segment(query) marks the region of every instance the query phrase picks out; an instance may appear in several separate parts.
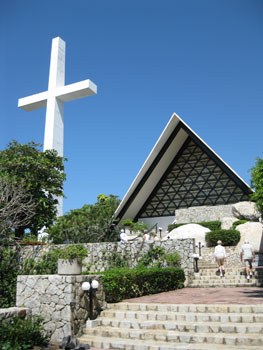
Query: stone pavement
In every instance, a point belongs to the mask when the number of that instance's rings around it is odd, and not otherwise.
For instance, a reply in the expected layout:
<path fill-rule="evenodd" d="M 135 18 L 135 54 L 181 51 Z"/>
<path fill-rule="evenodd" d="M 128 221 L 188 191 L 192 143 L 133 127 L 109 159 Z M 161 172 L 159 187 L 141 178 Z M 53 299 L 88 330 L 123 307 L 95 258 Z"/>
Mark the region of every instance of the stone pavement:
<path fill-rule="evenodd" d="M 245 287 L 243 288 L 185 288 L 168 292 L 165 292 L 157 294 L 135 298 L 122 300 L 126 302 L 137 303 L 157 303 L 180 304 L 263 304 L 263 288 L 257 287 Z"/>

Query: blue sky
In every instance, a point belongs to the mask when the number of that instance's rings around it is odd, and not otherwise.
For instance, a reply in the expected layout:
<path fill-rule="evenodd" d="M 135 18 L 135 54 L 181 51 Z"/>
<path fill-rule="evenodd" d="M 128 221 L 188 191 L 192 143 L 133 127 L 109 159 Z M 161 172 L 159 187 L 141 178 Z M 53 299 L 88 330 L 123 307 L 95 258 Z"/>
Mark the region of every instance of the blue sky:
<path fill-rule="evenodd" d="M 65 122 L 64 154 L 68 159 L 66 166 L 67 179 L 64 188 L 67 197 L 64 201 L 64 212 L 89 204 L 95 203 L 100 193 L 117 195 L 123 197 L 174 111 L 231 167 L 250 185 L 250 168 L 254 165 L 256 156 L 263 157 L 263 44 L 263 0 L 257 0 L 110 0 L 44 0 L 8 0 L 0 2 L 0 94 L 1 98 L 0 131 L 0 150 L 4 149 L 13 138 L 24 144 L 32 140 L 43 144 L 45 116 L 45 109 L 28 112 L 18 109 L 17 99 L 47 90 L 52 38 L 59 36 L 66 41 L 66 85 L 90 78 L 98 87 L 98 95 L 65 103 L 64 114 Z"/>

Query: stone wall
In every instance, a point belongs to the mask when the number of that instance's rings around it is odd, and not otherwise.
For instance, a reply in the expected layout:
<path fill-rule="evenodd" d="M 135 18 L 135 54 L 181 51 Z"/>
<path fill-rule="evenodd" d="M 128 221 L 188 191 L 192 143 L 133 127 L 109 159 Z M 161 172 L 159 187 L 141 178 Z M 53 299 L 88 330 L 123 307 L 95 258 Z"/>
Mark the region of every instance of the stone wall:
<path fill-rule="evenodd" d="M 215 221 L 219 220 L 220 221 L 225 217 L 231 217 L 233 216 L 232 211 L 232 207 L 234 207 L 230 203 L 230 205 L 207 206 L 194 207 L 183 209 L 177 209 L 175 213 L 176 223 L 196 223 L 204 221 Z"/>
<path fill-rule="evenodd" d="M 227 257 L 226 262 L 223 266 L 230 267 L 242 267 L 243 265 L 240 261 L 240 254 L 236 247 L 225 247 Z M 207 264 L 215 263 L 214 253 L 215 247 L 204 247 L 206 248 L 202 248 L 201 253 L 202 259 L 202 263 L 209 263 Z"/>
<path fill-rule="evenodd" d="M 83 270 L 87 270 L 91 272 L 100 272 L 106 270 L 109 266 L 109 264 L 114 254 L 128 263 L 129 267 L 133 268 L 138 262 L 147 252 L 151 246 L 155 247 L 158 246 L 163 247 L 167 253 L 178 252 L 181 258 L 181 267 L 185 269 L 193 269 L 193 261 L 192 257 L 194 244 L 194 239 L 181 239 L 179 240 L 173 240 L 149 242 L 139 241 L 124 243 L 119 242 L 91 243 L 84 244 L 88 251 L 88 256 L 84 261 L 84 266 Z M 63 247 L 63 245 L 46 245 L 42 246 L 26 246 L 21 249 L 21 263 L 27 258 L 32 258 L 36 260 L 42 255 L 51 249 L 58 247 Z"/>
<path fill-rule="evenodd" d="M 18 276 L 17 281 L 17 296 L 16 301 L 17 307 L 25 307 L 30 309 L 33 314 L 41 315 L 44 319 L 44 329 L 48 332 L 51 337 L 51 341 L 61 341 L 63 337 L 68 335 L 75 336 L 79 335 L 84 327 L 89 313 L 89 297 L 82 291 L 81 286 L 84 281 L 88 281 L 90 277 L 99 281 L 99 287 L 97 291 L 94 295 L 93 311 L 95 316 L 106 307 L 105 296 L 101 282 L 101 277 L 96 275 L 88 276 L 84 276 L 80 275 L 76 276 L 54 275 L 31 275 L 27 276 Z"/>
<path fill-rule="evenodd" d="M 240 249 L 237 247 L 227 246 L 229 247 L 225 247 L 227 257 L 224 266 L 229 267 L 237 267 L 241 268 L 244 267 L 244 263 L 241 263 L 240 258 Z M 215 248 L 213 247 L 206 247 L 201 249 L 202 260 L 201 264 L 206 263 L 208 264 L 215 263 L 214 252 Z M 263 258 L 262 254 L 256 253 L 255 259 L 255 263 L 252 263 L 256 266 L 263 266 Z M 197 251 L 198 253 L 198 248 Z"/>
<path fill-rule="evenodd" d="M 7 320 L 11 319 L 16 316 L 22 319 L 26 318 L 26 317 L 31 315 L 31 311 L 29 308 L 21 307 L 22 308 L 15 307 L 12 307 L 8 308 L 4 308 L 0 309 L 0 320 Z"/>

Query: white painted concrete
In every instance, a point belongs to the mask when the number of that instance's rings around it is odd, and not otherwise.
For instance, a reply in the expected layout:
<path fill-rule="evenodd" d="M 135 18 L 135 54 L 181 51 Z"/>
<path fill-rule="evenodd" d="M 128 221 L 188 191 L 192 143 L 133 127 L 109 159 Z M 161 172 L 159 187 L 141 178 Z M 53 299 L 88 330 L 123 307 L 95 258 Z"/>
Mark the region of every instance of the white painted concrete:
<path fill-rule="evenodd" d="M 97 93 L 97 86 L 91 81 L 89 79 L 69 85 L 65 85 L 65 52 L 66 44 L 61 38 L 57 37 L 52 40 L 52 44 L 49 76 L 48 91 L 32 95 L 18 100 L 18 106 L 26 111 L 31 111 L 37 109 L 46 107 L 46 117 L 44 143 L 44 151 L 50 149 L 55 149 L 58 153 L 59 156 L 63 157 L 64 131 L 64 102 L 70 101 L 95 94 Z M 58 216 L 63 215 L 62 211 L 62 198 L 59 198 L 58 211 Z"/>

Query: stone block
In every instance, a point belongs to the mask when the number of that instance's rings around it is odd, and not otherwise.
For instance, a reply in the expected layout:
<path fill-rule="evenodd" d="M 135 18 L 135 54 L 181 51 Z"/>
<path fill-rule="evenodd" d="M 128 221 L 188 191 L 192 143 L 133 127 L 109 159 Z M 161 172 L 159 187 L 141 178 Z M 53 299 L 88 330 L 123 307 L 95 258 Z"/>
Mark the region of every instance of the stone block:
<path fill-rule="evenodd" d="M 241 246 L 245 243 L 243 242 L 247 239 L 253 247 L 255 251 L 259 253 L 263 253 L 263 227 L 262 223 L 258 222 L 247 222 L 247 223 L 239 225 L 235 228 L 240 232 L 241 237 L 239 242 L 236 248 L 239 253 Z"/>
<path fill-rule="evenodd" d="M 239 219 L 243 219 L 251 221 L 259 221 L 260 215 L 260 214 L 257 209 L 255 203 L 251 202 L 243 201 L 245 202 L 240 202 L 235 204 L 232 206 L 232 210 L 233 216 Z"/>

